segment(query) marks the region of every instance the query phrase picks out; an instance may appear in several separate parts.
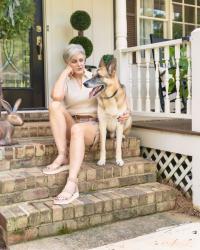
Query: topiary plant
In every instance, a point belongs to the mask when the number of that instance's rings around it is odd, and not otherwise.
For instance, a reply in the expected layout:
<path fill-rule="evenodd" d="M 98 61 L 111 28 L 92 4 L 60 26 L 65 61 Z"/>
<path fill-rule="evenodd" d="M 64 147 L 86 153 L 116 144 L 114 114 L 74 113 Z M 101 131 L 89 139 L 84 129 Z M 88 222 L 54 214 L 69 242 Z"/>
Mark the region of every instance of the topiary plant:
<path fill-rule="evenodd" d="M 0 3 L 0 39 L 12 39 L 16 37 L 22 37 L 26 31 L 30 28 L 34 21 L 35 5 L 33 0 L 1 0 Z"/>
<path fill-rule="evenodd" d="M 76 10 L 71 16 L 70 20 L 71 24 L 74 29 L 78 30 L 78 36 L 75 37 L 71 39 L 69 43 L 79 44 L 82 45 L 85 50 L 87 59 L 92 53 L 93 49 L 93 45 L 90 39 L 84 36 L 83 31 L 87 29 L 90 25 L 91 23 L 91 19 L 89 15 L 86 11 Z"/>
<path fill-rule="evenodd" d="M 82 11 L 78 10 L 80 11 L 76 11 L 71 15 L 70 22 L 73 28 L 79 31 L 83 31 L 87 29 L 89 28 L 87 27 L 89 27 L 91 23 L 91 19 L 89 15 L 86 11 Z"/>
<path fill-rule="evenodd" d="M 93 45 L 91 41 L 91 40 L 86 37 L 82 36 L 77 36 L 73 38 L 72 38 L 70 42 L 71 43 L 75 44 L 79 44 L 82 45 L 85 51 L 87 59 L 92 53 L 93 49 Z"/>

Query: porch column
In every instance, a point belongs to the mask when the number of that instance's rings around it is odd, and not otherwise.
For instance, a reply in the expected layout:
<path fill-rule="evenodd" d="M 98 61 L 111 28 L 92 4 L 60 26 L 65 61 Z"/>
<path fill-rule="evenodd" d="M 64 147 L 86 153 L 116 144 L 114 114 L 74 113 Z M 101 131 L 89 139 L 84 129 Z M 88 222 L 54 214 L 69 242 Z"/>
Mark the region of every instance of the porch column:
<path fill-rule="evenodd" d="M 200 92 L 200 75 L 199 71 L 200 57 L 200 46 L 199 48 L 200 40 L 200 28 L 194 30 L 191 34 L 191 49 L 192 71 L 192 131 L 200 132 L 200 112 L 199 108 Z M 200 211 L 200 149 L 198 146 L 196 151 L 195 149 L 192 158 L 192 178 L 193 204 L 194 208 Z"/>
<path fill-rule="evenodd" d="M 115 0 L 116 8 L 115 7 L 116 21 L 115 19 L 116 24 L 115 29 L 116 27 L 116 49 L 128 48 L 127 47 L 127 25 L 126 8 L 126 0 Z"/>
<path fill-rule="evenodd" d="M 200 41 L 200 28 L 196 29 L 191 33 L 191 50 L 192 70 L 192 130 L 198 132 L 200 132 L 200 113 L 199 109 L 200 91 L 200 80 L 199 82 L 200 75 L 199 71 L 200 57 L 200 45 L 199 47 Z"/>

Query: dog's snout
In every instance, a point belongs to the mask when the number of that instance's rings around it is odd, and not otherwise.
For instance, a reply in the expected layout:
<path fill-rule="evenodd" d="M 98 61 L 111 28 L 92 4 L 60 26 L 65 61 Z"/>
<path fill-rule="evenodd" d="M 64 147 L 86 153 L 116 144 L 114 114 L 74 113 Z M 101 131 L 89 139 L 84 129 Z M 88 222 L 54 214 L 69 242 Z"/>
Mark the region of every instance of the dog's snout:
<path fill-rule="evenodd" d="M 90 86 L 89 85 L 87 81 L 82 84 L 86 87 Z"/>

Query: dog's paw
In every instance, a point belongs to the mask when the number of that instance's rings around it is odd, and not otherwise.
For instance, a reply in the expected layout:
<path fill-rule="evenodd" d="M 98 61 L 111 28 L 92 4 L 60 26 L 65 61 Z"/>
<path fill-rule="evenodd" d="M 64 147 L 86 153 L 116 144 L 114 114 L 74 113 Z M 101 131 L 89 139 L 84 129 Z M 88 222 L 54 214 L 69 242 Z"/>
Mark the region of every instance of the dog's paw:
<path fill-rule="evenodd" d="M 105 160 L 101 160 L 101 158 L 97 163 L 98 166 L 105 166 L 106 161 Z"/>
<path fill-rule="evenodd" d="M 116 159 L 116 164 L 121 167 L 124 165 L 124 161 L 122 159 L 118 159 L 117 161 Z"/>

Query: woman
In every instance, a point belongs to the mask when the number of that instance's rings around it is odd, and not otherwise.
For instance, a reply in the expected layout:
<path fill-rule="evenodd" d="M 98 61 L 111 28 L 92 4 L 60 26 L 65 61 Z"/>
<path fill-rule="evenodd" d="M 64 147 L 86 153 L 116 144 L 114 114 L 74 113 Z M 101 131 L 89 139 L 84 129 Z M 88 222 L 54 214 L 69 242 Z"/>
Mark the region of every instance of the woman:
<path fill-rule="evenodd" d="M 86 57 L 83 47 L 79 45 L 71 44 L 65 50 L 63 56 L 66 66 L 66 67 L 54 85 L 51 96 L 53 100 L 49 108 L 49 114 L 52 131 L 58 151 L 58 157 L 42 171 L 46 174 L 54 174 L 66 170 L 66 164 L 70 164 L 69 175 L 66 185 L 62 191 L 54 200 L 54 204 L 67 204 L 71 202 L 79 196 L 77 181 L 77 177 L 83 160 L 84 159 L 85 145 L 93 145 L 98 139 L 99 130 L 98 132 L 97 111 L 97 100 L 89 98 L 89 93 L 91 90 L 83 85 L 83 82 L 90 78 L 91 78 L 91 73 L 85 70 L 85 61 Z M 127 118 L 126 114 L 120 118 L 121 123 Z M 70 142 L 69 155 L 67 153 L 67 142 Z"/>

